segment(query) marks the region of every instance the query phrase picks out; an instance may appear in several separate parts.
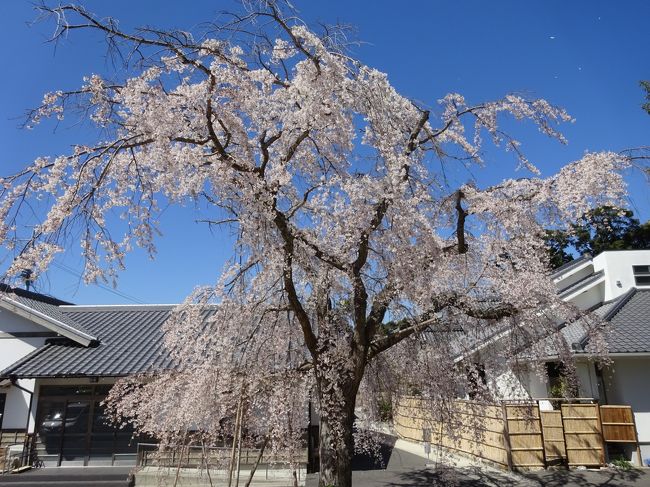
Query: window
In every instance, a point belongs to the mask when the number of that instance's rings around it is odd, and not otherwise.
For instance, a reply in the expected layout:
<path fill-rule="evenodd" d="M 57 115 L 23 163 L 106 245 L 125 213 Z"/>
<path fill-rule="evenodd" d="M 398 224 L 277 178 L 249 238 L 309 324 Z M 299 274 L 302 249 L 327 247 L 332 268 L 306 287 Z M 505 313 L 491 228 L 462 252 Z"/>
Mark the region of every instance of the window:
<path fill-rule="evenodd" d="M 633 273 L 635 278 L 635 282 L 637 286 L 650 286 L 650 265 L 634 265 L 633 268 Z"/>

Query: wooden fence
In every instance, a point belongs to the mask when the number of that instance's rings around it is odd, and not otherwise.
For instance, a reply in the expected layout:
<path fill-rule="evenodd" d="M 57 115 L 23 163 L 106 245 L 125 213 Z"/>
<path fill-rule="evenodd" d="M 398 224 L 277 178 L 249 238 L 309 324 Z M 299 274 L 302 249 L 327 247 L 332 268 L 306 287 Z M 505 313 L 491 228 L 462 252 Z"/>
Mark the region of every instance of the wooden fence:
<path fill-rule="evenodd" d="M 484 459 L 508 468 L 541 468 L 559 463 L 570 466 L 602 466 L 606 460 L 606 442 L 616 442 L 638 443 L 633 413 L 629 406 L 600 406 L 594 403 L 586 404 L 562 404 L 560 409 L 549 411 L 540 410 L 538 403 L 520 403 L 484 404 L 461 400 L 433 409 L 429 402 L 418 397 L 403 397 L 398 400 L 393 413 L 394 427 L 399 437 L 413 441 L 423 442 Z"/>
<path fill-rule="evenodd" d="M 561 412 L 564 432 L 566 456 L 566 462 L 570 467 L 577 466 L 596 466 L 605 464 L 605 452 L 600 417 L 600 407 L 596 404 L 561 404 Z"/>
<path fill-rule="evenodd" d="M 24 429 L 6 429 L 4 430 L 0 430 L 0 471 L 4 472 L 10 470 L 16 466 L 14 459 L 9 456 L 9 448 L 13 445 L 24 445 L 28 438 Z"/>

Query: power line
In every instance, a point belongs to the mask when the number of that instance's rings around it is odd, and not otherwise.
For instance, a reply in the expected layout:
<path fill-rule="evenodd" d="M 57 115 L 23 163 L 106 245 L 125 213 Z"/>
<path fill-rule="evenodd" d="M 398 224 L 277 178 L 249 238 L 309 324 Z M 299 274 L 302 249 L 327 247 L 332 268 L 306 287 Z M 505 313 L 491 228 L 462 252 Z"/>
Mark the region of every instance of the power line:
<path fill-rule="evenodd" d="M 134 303 L 137 304 L 146 304 L 137 298 L 97 282 L 91 284 L 93 284 L 102 289 Z M 65 265 L 56 262 L 52 262 L 52 265 L 80 279 L 84 278 L 82 275 L 73 269 Z"/>

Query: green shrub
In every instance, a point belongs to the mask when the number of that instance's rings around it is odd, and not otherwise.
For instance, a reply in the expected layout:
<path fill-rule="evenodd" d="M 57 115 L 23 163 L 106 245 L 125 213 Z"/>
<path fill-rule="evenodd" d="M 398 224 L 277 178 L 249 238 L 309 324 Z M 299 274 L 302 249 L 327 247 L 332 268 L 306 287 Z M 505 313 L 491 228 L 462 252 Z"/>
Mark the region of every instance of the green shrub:
<path fill-rule="evenodd" d="M 390 400 L 383 399 L 379 401 L 378 406 L 379 413 L 379 417 L 381 421 L 388 421 L 392 420 L 393 416 L 392 411 L 392 404 Z"/>
<path fill-rule="evenodd" d="M 625 457 L 621 456 L 616 456 L 618 457 L 613 458 L 611 462 L 612 465 L 618 469 L 628 471 L 633 469 L 632 465 Z"/>

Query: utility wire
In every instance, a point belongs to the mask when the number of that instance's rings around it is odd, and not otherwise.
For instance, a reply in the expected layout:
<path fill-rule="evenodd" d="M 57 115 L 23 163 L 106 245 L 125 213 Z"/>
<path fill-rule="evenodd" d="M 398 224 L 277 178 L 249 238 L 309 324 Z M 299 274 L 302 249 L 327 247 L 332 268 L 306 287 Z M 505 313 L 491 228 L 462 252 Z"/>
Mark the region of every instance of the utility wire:
<path fill-rule="evenodd" d="M 145 304 L 142 300 L 97 282 L 92 283 L 102 289 L 134 303 L 137 304 Z M 59 269 L 72 275 L 82 280 L 82 275 L 73 269 L 65 265 L 56 262 L 52 262 L 52 264 Z"/>

